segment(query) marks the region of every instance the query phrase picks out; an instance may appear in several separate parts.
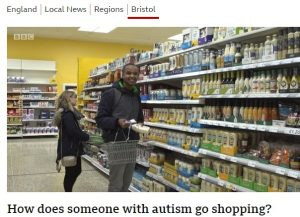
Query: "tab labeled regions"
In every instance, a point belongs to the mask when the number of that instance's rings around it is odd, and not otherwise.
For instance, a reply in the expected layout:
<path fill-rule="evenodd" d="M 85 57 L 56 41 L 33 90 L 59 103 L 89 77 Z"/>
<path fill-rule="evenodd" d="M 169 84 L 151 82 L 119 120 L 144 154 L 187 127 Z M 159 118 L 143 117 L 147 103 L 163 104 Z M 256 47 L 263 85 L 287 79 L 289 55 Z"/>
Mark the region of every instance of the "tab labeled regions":
<path fill-rule="evenodd" d="M 106 14 L 104 15 L 113 14 L 118 14 L 126 12 L 124 11 L 126 10 L 122 7 L 103 6 L 97 5 L 92 5 L 91 9 L 91 13 Z"/>

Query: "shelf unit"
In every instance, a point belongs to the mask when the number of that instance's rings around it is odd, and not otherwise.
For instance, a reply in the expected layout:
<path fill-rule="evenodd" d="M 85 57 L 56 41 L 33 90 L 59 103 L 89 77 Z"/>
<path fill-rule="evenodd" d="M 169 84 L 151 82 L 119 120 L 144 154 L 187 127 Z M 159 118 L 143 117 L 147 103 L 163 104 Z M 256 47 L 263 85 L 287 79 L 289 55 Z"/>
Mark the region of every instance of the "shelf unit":
<path fill-rule="evenodd" d="M 161 123 L 148 122 L 144 122 L 145 125 L 152 127 L 154 127 L 166 129 L 179 131 L 192 133 L 199 134 L 203 133 L 203 130 L 201 129 L 193 128 L 189 126 L 174 125 Z"/>
<path fill-rule="evenodd" d="M 219 186 L 224 187 L 227 189 L 240 192 L 254 192 L 254 191 L 243 187 L 238 185 L 236 185 L 227 181 L 222 180 L 218 178 L 215 178 L 205 174 L 201 173 L 199 173 L 198 176 L 203 180 L 207 181 L 211 183 Z"/>
<path fill-rule="evenodd" d="M 15 95 L 19 95 L 19 99 L 21 103 L 20 114 L 18 117 L 22 123 L 19 130 L 23 131 L 20 137 L 28 137 L 51 136 L 57 136 L 57 133 L 26 133 L 32 131 L 28 128 L 38 127 L 39 128 L 46 127 L 45 123 L 53 120 L 49 118 L 47 119 L 38 119 L 40 113 L 36 112 L 48 112 L 50 118 L 50 111 L 54 112 L 53 111 L 57 93 L 55 84 L 53 78 L 56 73 L 56 61 L 29 60 L 9 59 L 7 61 L 7 73 L 10 78 L 7 83 L 7 94 L 15 96 Z M 42 107 L 40 106 L 29 106 L 30 101 L 35 102 L 49 102 L 51 105 Z M 24 77 L 25 82 L 16 82 L 12 81 L 13 77 Z M 7 101 L 13 100 L 9 96 Z M 38 99 L 36 95 L 42 95 Z M 8 135 L 8 139 L 12 136 Z M 9 119 L 12 116 L 8 116 Z M 11 126 L 9 123 L 7 126 Z"/>
<path fill-rule="evenodd" d="M 165 185 L 179 192 L 186 192 L 188 191 L 167 180 L 163 177 L 159 175 L 157 175 L 148 171 L 146 174 L 148 176 Z"/>
<path fill-rule="evenodd" d="M 196 105 L 203 104 L 204 102 L 204 100 L 200 99 L 198 100 L 152 100 L 142 101 L 143 104 L 170 104 L 187 105 Z"/>
<path fill-rule="evenodd" d="M 186 150 L 182 148 L 169 145 L 168 144 L 156 141 L 147 141 L 149 142 L 144 142 L 148 145 L 150 145 L 162 148 L 164 149 L 173 151 L 179 153 L 189 156 L 194 157 L 199 157 L 203 156 L 202 154 L 188 150 Z"/>
<path fill-rule="evenodd" d="M 250 70 L 262 70 L 282 67 L 285 66 L 294 66 L 299 67 L 300 63 L 300 57 L 295 57 L 293 58 L 253 63 L 236 66 L 191 72 L 154 78 L 144 77 L 144 79 L 137 82 L 139 84 L 170 83 L 170 81 L 177 81 L 176 85 L 183 80 L 198 78 L 199 76 L 220 73 L 224 73 L 233 71 Z M 211 42 L 203 45 L 196 46 L 191 48 L 166 55 L 161 57 L 157 57 L 146 61 L 138 62 L 138 66 L 150 65 L 165 62 L 169 62 L 169 58 L 177 55 L 182 54 L 201 48 L 215 48 L 217 49 L 224 48 L 226 43 L 235 42 L 249 43 L 254 42 L 257 38 L 262 39 L 267 35 L 271 35 L 283 28 L 262 28 L 257 30 L 232 37 L 223 40 Z M 206 156 L 220 159 L 244 165 L 296 179 L 299 179 L 300 171 L 293 170 L 271 165 L 262 164 L 262 163 L 245 159 L 229 156 L 202 149 L 200 149 L 196 156 L 193 152 L 194 157 Z M 237 123 L 209 120 L 201 120 L 200 123 L 205 127 L 212 126 L 216 128 L 224 127 L 229 128 L 272 133 L 279 133 L 289 135 L 300 136 L 300 130 L 297 128 L 256 125 L 252 124 Z M 211 99 L 253 99 L 257 98 L 266 99 L 296 99 L 300 97 L 300 93 L 256 93 L 254 94 L 251 93 L 247 94 L 213 95 L 203 95 L 199 97 L 200 100 Z M 199 177 L 202 179 L 226 188 L 236 191 L 249 192 L 250 190 L 237 185 L 199 173 Z M 145 122 L 145 125 L 152 127 L 168 129 L 186 132 L 190 132 L 194 130 L 188 127 L 171 126 L 167 124 Z M 162 105 L 165 109 L 167 104 L 171 105 L 190 104 L 186 101 L 170 101 L 148 100 L 142 102 L 148 110 L 150 104 L 157 105 Z M 191 152 L 159 142 L 153 141 L 149 141 L 148 144 L 181 153 L 187 155 Z M 191 105 L 202 104 L 192 102 Z M 198 129 L 197 130 L 202 131 L 202 129 Z"/>

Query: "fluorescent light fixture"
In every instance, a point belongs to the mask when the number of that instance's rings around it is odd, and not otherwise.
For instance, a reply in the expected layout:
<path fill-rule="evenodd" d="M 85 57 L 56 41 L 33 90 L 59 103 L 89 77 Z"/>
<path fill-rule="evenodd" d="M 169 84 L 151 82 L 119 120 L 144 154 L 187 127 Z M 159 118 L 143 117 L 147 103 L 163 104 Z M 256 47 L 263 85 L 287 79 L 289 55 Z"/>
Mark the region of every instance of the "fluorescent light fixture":
<path fill-rule="evenodd" d="M 117 27 L 107 26 L 100 26 L 102 27 L 96 26 L 84 26 L 82 27 L 81 27 L 77 30 L 80 31 L 92 32 L 103 33 L 108 33 L 115 29 Z"/>
<path fill-rule="evenodd" d="M 181 33 L 176 35 L 175 35 L 168 38 L 169 40 L 180 41 L 184 38 L 181 37 L 183 37 Z"/>
<path fill-rule="evenodd" d="M 117 27 L 107 26 L 103 26 L 101 27 L 97 27 L 94 31 L 94 32 L 103 33 L 108 33 L 115 29 Z"/>

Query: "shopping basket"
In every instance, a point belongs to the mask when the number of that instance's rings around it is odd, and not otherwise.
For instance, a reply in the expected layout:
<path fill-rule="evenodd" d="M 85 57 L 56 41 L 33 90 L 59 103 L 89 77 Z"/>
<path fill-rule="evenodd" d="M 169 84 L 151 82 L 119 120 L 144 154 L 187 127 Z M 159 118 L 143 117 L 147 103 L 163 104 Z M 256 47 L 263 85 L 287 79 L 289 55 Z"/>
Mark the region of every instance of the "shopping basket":
<path fill-rule="evenodd" d="M 134 163 L 136 162 L 137 154 L 137 150 L 138 140 L 129 140 L 130 130 L 131 132 L 131 127 L 129 127 L 127 139 L 122 129 L 125 141 L 116 141 L 119 130 L 116 132 L 115 139 L 113 142 L 106 143 L 101 145 L 101 148 L 107 153 L 109 166 L 110 165 L 116 165 L 121 164 Z"/>

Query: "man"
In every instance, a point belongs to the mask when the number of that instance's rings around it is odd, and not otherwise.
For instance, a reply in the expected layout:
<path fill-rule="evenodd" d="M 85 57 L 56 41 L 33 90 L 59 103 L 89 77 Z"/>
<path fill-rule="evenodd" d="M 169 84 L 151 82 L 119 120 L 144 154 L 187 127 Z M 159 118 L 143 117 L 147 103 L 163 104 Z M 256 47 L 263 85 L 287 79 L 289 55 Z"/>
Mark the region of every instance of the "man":
<path fill-rule="evenodd" d="M 130 124 L 129 120 L 133 119 L 142 124 L 144 121 L 139 93 L 139 88 L 135 85 L 139 76 L 139 68 L 133 64 L 126 64 L 122 70 L 122 79 L 114 83 L 113 86 L 102 94 L 100 103 L 98 107 L 98 112 L 96 118 L 97 126 L 102 129 L 102 135 L 105 142 L 110 142 L 115 140 L 116 133 L 118 132 L 116 141 L 123 141 L 127 139 L 128 131 Z M 109 185 L 108 191 L 113 192 L 124 192 L 128 191 L 132 178 L 135 166 L 135 163 L 110 165 Z M 139 140 L 139 134 L 131 130 L 129 136 L 129 140 Z"/>

